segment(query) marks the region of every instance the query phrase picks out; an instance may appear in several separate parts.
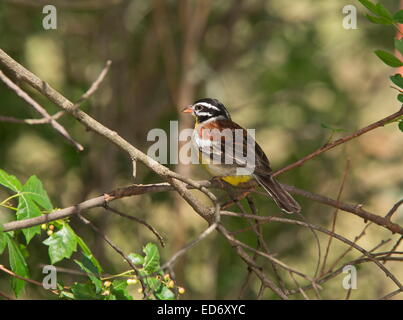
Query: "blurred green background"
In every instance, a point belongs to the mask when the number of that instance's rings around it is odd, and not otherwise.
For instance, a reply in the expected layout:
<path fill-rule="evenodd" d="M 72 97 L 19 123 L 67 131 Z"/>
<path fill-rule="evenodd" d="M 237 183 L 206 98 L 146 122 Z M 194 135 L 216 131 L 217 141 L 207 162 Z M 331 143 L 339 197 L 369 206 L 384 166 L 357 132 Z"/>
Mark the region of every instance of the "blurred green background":
<path fill-rule="evenodd" d="M 7 53 L 73 101 L 78 100 L 96 78 L 108 59 L 113 60 L 110 72 L 95 95 L 81 108 L 145 152 L 150 144 L 146 138 L 151 128 L 169 129 L 169 121 L 179 119 L 182 127 L 192 127 L 192 120 L 181 116 L 177 111 L 198 98 L 213 97 L 222 101 L 230 111 L 234 120 L 246 128 L 255 128 L 257 140 L 269 156 L 273 169 L 278 169 L 309 153 L 327 142 L 333 132 L 322 125 L 346 130 L 335 134 L 333 138 L 350 133 L 397 110 L 400 105 L 387 77 L 396 71 L 383 64 L 372 52 L 376 49 L 392 50 L 395 29 L 371 24 L 364 18 L 365 8 L 354 0 L 243 0 L 177 0 L 97 0 L 54 1 L 58 16 L 57 30 L 44 30 L 42 26 L 44 1 L 2 0 L 0 4 L 0 46 Z M 61 209 L 118 187 L 133 184 L 131 163 L 124 153 L 65 114 L 60 120 L 72 136 L 86 148 L 80 154 L 48 125 L 33 126 L 0 122 L 0 168 L 24 180 L 34 173 L 42 180 L 54 204 Z M 395 124 L 379 129 L 322 155 L 279 177 L 280 181 L 336 199 L 347 159 L 352 162 L 341 201 L 364 204 L 367 210 L 382 215 L 403 195 L 403 136 Z M 191 250 L 175 267 L 178 284 L 186 288 L 186 299 L 236 299 L 248 269 L 222 237 L 213 234 Z M 111 204 L 120 210 L 147 220 L 166 237 L 167 245 L 161 251 L 163 261 L 204 230 L 206 224 L 188 205 L 171 193 L 160 193 L 126 199 Z M 264 226 L 265 239 L 269 247 L 279 258 L 295 268 L 311 275 L 316 265 L 317 251 L 313 236 L 308 229 L 273 222 Z M 148 241 L 156 241 L 148 229 L 100 209 L 93 209 L 86 215 L 126 252 L 139 252 Z M 375 298 L 394 290 L 394 286 L 375 265 L 365 264 L 358 270 L 358 289 L 352 291 L 351 298 Z M 122 259 L 88 228 L 73 218 L 70 225 L 86 240 L 108 273 L 117 273 L 127 269 Z M 13 91 L 0 84 L 0 115 L 27 118 L 39 118 Z M 305 216 L 311 222 L 331 229 L 333 209 L 297 196 Z M 33 279 L 42 279 L 41 264 L 49 264 L 44 234 L 31 242 L 28 262 Z M 335 230 L 350 239 L 359 234 L 365 223 L 353 215 L 341 212 Z M 368 250 L 389 237 L 394 241 L 399 237 L 372 225 L 358 243 Z M 347 293 L 341 286 L 343 274 L 324 285 L 321 297 L 341 300 Z M 353 3 L 358 9 L 358 30 L 344 30 L 342 7 Z M 259 214 L 283 216 L 270 199 L 255 196 Z M 169 166 L 192 178 L 205 179 L 209 176 L 196 166 Z M 50 293 L 29 285 L 22 298 L 55 299 Z M 136 183 L 159 182 L 159 178 L 139 164 Z M 259 282 L 253 276 L 243 298 L 255 299 L 259 290 Z M 29 93 L 51 113 L 58 112 L 57 108 L 34 91 L 26 87 Z M 223 218 L 230 231 L 249 226 L 246 220 Z M 333 241 L 328 265 L 347 247 Z M 0 272 L 0 290 L 10 293 L 9 278 Z M 240 239 L 251 245 L 257 244 L 252 232 L 240 234 Z M 398 263 L 387 263 L 388 267 L 402 280 L 403 272 Z M 11 213 L 0 207 L 0 223 L 12 220 Z M 399 10 L 399 1 L 385 0 L 383 4 L 393 11 Z M 66 284 L 77 280 L 77 275 L 61 274 Z M 59 266 L 77 269 L 72 261 L 63 261 Z M 360 256 L 352 250 L 343 261 Z M 396 222 L 403 224 L 402 211 L 395 216 Z M 323 251 L 329 238 L 320 235 Z M 262 298 L 276 298 L 267 289 Z M 0 262 L 8 266 L 7 256 L 2 255 Z M 285 274 L 286 283 L 293 287 L 293 281 Z M 6 197 L 5 189 L 0 189 L 1 200 Z"/>

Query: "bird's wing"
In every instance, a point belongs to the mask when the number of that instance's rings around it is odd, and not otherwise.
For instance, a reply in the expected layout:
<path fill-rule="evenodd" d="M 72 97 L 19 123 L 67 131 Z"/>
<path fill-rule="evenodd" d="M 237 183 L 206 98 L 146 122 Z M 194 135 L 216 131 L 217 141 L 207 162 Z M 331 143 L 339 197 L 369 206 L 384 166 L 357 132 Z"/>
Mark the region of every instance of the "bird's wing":
<path fill-rule="evenodd" d="M 208 156 L 215 163 L 233 165 L 244 169 L 251 174 L 267 174 L 271 171 L 269 161 L 260 146 L 256 143 L 254 138 L 243 128 L 231 120 L 218 120 L 202 125 L 196 129 L 200 138 L 198 145 L 199 151 Z"/>

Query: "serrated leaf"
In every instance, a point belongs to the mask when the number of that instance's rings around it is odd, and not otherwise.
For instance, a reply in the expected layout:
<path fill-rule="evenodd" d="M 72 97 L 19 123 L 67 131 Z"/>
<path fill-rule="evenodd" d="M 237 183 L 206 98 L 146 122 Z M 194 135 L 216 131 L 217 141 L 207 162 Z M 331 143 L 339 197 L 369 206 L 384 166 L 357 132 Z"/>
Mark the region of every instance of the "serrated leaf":
<path fill-rule="evenodd" d="M 42 214 L 40 210 L 31 197 L 21 192 L 19 199 L 16 215 L 18 220 L 23 220 L 32 218 L 40 216 Z M 40 226 L 32 226 L 34 227 L 26 228 L 22 229 L 22 233 L 24 234 L 27 245 L 35 235 L 41 233 Z"/>
<path fill-rule="evenodd" d="M 0 229 L 0 255 L 1 255 L 5 248 L 7 243 L 6 234 L 2 231 Z"/>
<path fill-rule="evenodd" d="M 142 265 L 144 262 L 144 257 L 138 254 L 134 253 L 130 253 L 128 256 L 128 257 L 134 265 Z"/>
<path fill-rule="evenodd" d="M 155 295 L 157 299 L 162 300 L 175 300 L 175 294 L 169 289 L 165 286 L 163 286 L 163 288 L 158 292 L 153 295 Z"/>
<path fill-rule="evenodd" d="M 91 260 L 91 261 L 97 269 L 98 273 L 102 273 L 102 268 L 99 262 L 94 256 L 91 251 L 82 238 L 77 235 L 76 236 L 77 242 L 85 256 Z"/>
<path fill-rule="evenodd" d="M 13 191 L 17 192 L 21 191 L 22 187 L 21 183 L 15 176 L 7 174 L 4 170 L 0 169 L 0 184 L 7 188 L 12 190 Z"/>
<path fill-rule="evenodd" d="M 359 0 L 360 3 L 373 13 L 378 15 L 376 5 L 370 1 L 368 0 Z"/>
<path fill-rule="evenodd" d="M 115 279 L 112 283 L 111 293 L 114 295 L 117 300 L 133 300 L 132 296 L 130 295 L 129 294 L 127 290 L 127 282 L 126 280 L 118 279 L 116 281 Z"/>
<path fill-rule="evenodd" d="M 400 121 L 398 124 L 398 128 L 401 129 L 399 130 L 403 132 L 403 121 Z"/>
<path fill-rule="evenodd" d="M 395 74 L 395 75 L 390 77 L 391 81 L 396 85 L 401 88 L 403 88 L 403 79 L 401 75 L 399 74 Z"/>
<path fill-rule="evenodd" d="M 376 24 L 389 25 L 394 24 L 391 21 L 382 17 L 370 16 L 372 15 L 366 14 L 366 18 L 371 22 Z"/>
<path fill-rule="evenodd" d="M 376 50 L 375 53 L 384 63 L 392 67 L 399 67 L 403 66 L 403 62 L 392 54 L 388 52 L 381 50 Z"/>
<path fill-rule="evenodd" d="M 66 258 L 71 258 L 72 253 L 76 251 L 77 243 L 77 237 L 73 230 L 71 229 L 69 225 L 65 224 L 62 229 L 57 232 L 53 234 L 42 243 L 50 247 L 48 251 L 52 265 Z"/>
<path fill-rule="evenodd" d="M 7 234 L 7 241 L 9 257 L 9 261 L 12 271 L 21 276 L 25 278 L 29 277 L 28 267 L 19 247 L 17 243 Z M 25 286 L 25 281 L 14 277 L 13 276 L 11 280 L 12 288 L 17 298 Z"/>
<path fill-rule="evenodd" d="M 162 284 L 161 281 L 154 277 L 148 277 L 144 279 L 145 284 L 152 290 L 154 291 L 158 291 L 160 288 Z"/>
<path fill-rule="evenodd" d="M 397 11 L 394 15 L 393 18 L 396 23 L 401 23 L 402 25 L 403 21 L 403 10 L 401 10 Z"/>
<path fill-rule="evenodd" d="M 95 291 L 95 286 L 91 283 L 84 284 L 78 283 L 74 283 L 71 289 L 74 295 L 74 298 L 78 300 L 94 300 L 99 298 Z"/>
<path fill-rule="evenodd" d="M 148 243 L 143 249 L 143 251 L 145 255 L 143 266 L 144 270 L 149 274 L 151 274 L 155 272 L 159 269 L 160 265 L 160 257 L 158 249 L 156 245 L 152 243 Z"/>
<path fill-rule="evenodd" d="M 81 262 L 77 260 L 74 260 L 87 275 L 91 281 L 94 285 L 96 290 L 96 293 L 99 293 L 102 289 L 102 282 L 99 278 L 99 274 L 97 268 L 88 257 L 84 255 L 81 261 Z"/>
<path fill-rule="evenodd" d="M 41 181 L 34 175 L 30 177 L 22 188 L 22 192 L 27 194 L 32 199 L 40 206 L 44 209 L 48 211 L 52 211 L 53 207 L 46 191 L 43 187 L 43 185 Z"/>

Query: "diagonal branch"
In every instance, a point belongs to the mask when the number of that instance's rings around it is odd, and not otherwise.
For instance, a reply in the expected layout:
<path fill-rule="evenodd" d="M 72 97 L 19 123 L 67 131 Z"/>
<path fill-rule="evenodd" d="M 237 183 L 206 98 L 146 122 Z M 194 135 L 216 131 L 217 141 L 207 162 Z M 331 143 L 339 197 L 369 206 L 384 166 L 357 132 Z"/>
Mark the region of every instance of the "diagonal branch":
<path fill-rule="evenodd" d="M 331 143 L 329 143 L 320 148 L 295 162 L 285 167 L 274 172 L 273 176 L 279 175 L 294 168 L 298 167 L 302 165 L 307 161 L 337 146 L 347 142 L 364 134 L 375 129 L 383 126 L 402 116 L 403 114 L 403 106 L 396 112 L 359 130 L 348 136 L 339 139 Z"/>
<path fill-rule="evenodd" d="M 0 79 L 12 90 L 32 107 L 40 114 L 46 119 L 48 119 L 53 128 L 61 135 L 80 151 L 84 150 L 84 148 L 72 138 L 66 130 L 66 129 L 50 116 L 48 112 L 17 85 L 13 82 L 0 70 Z"/>

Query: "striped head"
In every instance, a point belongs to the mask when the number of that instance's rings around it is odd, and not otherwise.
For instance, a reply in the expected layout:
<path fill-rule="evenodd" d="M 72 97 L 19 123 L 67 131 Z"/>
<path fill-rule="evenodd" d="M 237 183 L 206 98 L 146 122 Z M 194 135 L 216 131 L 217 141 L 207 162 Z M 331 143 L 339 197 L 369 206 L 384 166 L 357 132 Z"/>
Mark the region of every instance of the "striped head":
<path fill-rule="evenodd" d="M 218 119 L 231 119 L 229 113 L 225 107 L 221 102 L 216 99 L 208 98 L 204 98 L 199 100 L 198 100 L 191 105 L 185 108 L 182 112 L 188 113 L 192 113 L 195 118 L 197 123 L 201 123 Z"/>

